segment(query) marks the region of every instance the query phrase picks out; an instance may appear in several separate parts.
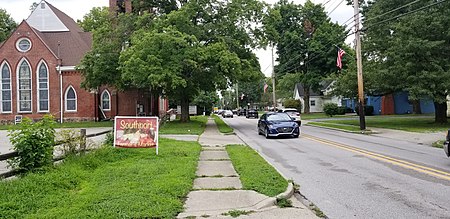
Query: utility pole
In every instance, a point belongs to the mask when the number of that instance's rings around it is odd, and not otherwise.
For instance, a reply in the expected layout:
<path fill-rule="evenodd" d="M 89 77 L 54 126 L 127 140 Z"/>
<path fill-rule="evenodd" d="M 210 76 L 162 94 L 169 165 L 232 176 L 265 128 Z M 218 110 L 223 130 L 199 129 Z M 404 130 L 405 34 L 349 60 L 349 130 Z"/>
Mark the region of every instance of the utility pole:
<path fill-rule="evenodd" d="M 273 108 L 274 106 L 273 110 L 276 111 L 276 103 L 275 86 L 275 78 L 274 61 L 274 45 L 272 42 L 272 51 L 271 49 L 272 53 L 272 80 L 273 96 Z"/>
<path fill-rule="evenodd" d="M 356 48 L 357 70 L 358 89 L 359 103 L 359 108 L 360 126 L 360 130 L 365 130 L 366 128 L 364 110 L 364 99 L 363 78 L 362 65 L 361 44 L 360 33 L 359 8 L 359 4 L 358 0 L 353 0 L 354 5 L 355 25 L 355 34 Z"/>

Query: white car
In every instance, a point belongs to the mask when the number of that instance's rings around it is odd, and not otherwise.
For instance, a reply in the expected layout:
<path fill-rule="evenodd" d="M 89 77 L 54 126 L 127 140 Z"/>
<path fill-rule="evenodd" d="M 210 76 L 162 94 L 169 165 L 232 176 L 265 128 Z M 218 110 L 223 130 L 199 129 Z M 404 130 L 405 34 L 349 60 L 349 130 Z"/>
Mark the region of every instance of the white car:
<path fill-rule="evenodd" d="M 296 122 L 300 125 L 301 125 L 301 118 L 300 114 L 298 110 L 294 108 L 284 108 L 286 109 L 282 109 L 279 111 L 286 113 L 292 118 L 294 118 Z"/>
<path fill-rule="evenodd" d="M 233 118 L 233 112 L 230 110 L 226 110 L 222 113 L 222 117 L 224 118 L 228 117 Z"/>

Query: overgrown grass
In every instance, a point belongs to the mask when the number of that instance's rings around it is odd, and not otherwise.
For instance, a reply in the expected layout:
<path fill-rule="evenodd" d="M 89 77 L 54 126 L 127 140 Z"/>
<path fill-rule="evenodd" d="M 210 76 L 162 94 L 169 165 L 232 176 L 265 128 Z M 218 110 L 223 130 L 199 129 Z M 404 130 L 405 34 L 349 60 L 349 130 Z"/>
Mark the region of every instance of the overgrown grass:
<path fill-rule="evenodd" d="M 108 127 L 113 128 L 113 125 L 114 121 L 104 121 L 98 122 L 91 121 L 87 122 L 66 122 L 62 124 L 60 123 L 55 124 L 55 128 L 83 128 L 102 127 Z M 17 125 L 0 125 L 0 130 L 5 130 L 14 129 L 18 127 Z"/>
<path fill-rule="evenodd" d="M 445 140 L 438 140 L 440 141 L 433 142 L 432 145 L 434 147 L 439 148 L 443 148 L 444 146 L 444 144 Z"/>
<path fill-rule="evenodd" d="M 254 150 L 247 146 L 241 145 L 227 145 L 226 148 L 234 167 L 239 175 L 244 189 L 253 190 L 271 197 L 275 196 L 285 191 L 287 187 L 288 183 L 274 168 L 270 165 Z"/>
<path fill-rule="evenodd" d="M 438 124 L 434 123 L 434 118 L 432 117 L 423 118 L 419 117 L 410 117 L 388 116 L 375 116 L 371 117 L 366 117 L 366 126 L 368 127 L 383 128 L 401 130 L 415 132 L 431 132 L 444 131 L 450 129 L 450 123 L 444 124 Z M 359 126 L 359 120 L 355 119 L 356 120 L 328 120 L 327 123 L 342 124 L 350 125 Z"/>
<path fill-rule="evenodd" d="M 213 117 L 217 126 L 219 131 L 222 133 L 226 134 L 231 133 L 233 133 L 234 130 L 227 124 L 218 116 L 217 115 L 213 115 Z"/>
<path fill-rule="evenodd" d="M 186 142 L 164 139 L 160 139 L 159 155 L 155 155 L 155 149 L 131 149 L 103 148 L 81 157 L 71 157 L 61 164 L 45 173 L 37 174 L 31 174 L 19 179 L 0 182 L 0 218 L 173 218 L 183 210 L 183 200 L 192 187 L 201 147 L 197 142 Z"/>
<path fill-rule="evenodd" d="M 353 132 L 359 132 L 360 130 L 359 126 L 350 125 L 338 124 L 334 124 L 319 122 L 308 122 L 306 125 L 316 126 L 325 127 L 340 129 Z"/>
<path fill-rule="evenodd" d="M 206 116 L 191 116 L 190 118 L 190 122 L 186 123 L 179 122 L 181 121 L 179 120 L 171 121 L 164 123 L 160 129 L 160 134 L 192 134 L 199 135 L 203 133 L 206 126 L 206 124 L 208 117 Z"/>

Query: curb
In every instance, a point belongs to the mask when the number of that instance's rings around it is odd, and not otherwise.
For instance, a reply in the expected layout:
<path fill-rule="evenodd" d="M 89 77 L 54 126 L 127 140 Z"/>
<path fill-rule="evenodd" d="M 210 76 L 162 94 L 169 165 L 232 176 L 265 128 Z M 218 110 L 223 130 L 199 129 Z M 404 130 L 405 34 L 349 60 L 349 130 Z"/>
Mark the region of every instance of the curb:
<path fill-rule="evenodd" d="M 276 205 L 279 199 L 288 199 L 292 197 L 294 193 L 294 187 L 292 182 L 289 182 L 285 192 L 278 194 L 277 196 L 268 198 L 264 200 L 257 204 L 256 205 L 256 209 L 260 210 L 266 208 L 271 207 Z"/>

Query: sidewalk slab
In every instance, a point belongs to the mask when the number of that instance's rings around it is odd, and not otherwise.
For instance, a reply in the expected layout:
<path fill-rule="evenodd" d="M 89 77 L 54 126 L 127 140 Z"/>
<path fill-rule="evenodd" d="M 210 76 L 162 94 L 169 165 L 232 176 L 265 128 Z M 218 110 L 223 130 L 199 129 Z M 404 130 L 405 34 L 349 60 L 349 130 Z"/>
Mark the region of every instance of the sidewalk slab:
<path fill-rule="evenodd" d="M 238 175 L 232 165 L 231 161 L 199 161 L 198 164 L 198 168 L 196 174 L 196 176 L 219 176 L 217 175 L 226 176 L 236 176 Z"/>
<path fill-rule="evenodd" d="M 196 189 L 228 189 L 232 188 L 237 189 L 242 189 L 242 185 L 240 181 L 239 177 L 206 177 L 204 178 L 197 178 L 194 180 L 194 184 L 193 188 Z"/>
<path fill-rule="evenodd" d="M 189 193 L 186 201 L 184 206 L 185 210 L 184 212 L 179 214 L 177 218 L 183 218 L 191 216 L 195 216 L 198 217 L 206 215 L 215 215 L 217 216 L 230 211 L 239 209 L 249 211 L 253 210 L 253 212 L 257 210 L 255 206 L 269 197 L 258 193 L 254 191 L 244 190 L 236 190 L 234 191 L 194 191 Z"/>
<path fill-rule="evenodd" d="M 200 154 L 200 160 L 228 160 L 230 159 L 227 152 L 225 151 L 202 151 Z"/>

